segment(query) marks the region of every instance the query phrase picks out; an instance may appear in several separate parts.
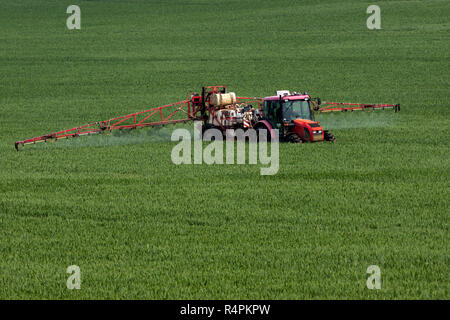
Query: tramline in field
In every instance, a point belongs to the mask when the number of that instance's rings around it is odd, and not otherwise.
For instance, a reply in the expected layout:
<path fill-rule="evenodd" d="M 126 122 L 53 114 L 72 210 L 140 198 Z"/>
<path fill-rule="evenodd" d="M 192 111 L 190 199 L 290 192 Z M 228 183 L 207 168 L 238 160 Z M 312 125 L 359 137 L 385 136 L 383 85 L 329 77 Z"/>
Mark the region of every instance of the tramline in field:
<path fill-rule="evenodd" d="M 274 137 L 274 129 L 278 129 L 280 141 L 295 143 L 327 141 L 335 142 L 336 138 L 329 132 L 323 129 L 322 125 L 314 119 L 314 113 L 363 110 L 367 111 L 390 108 L 397 112 L 401 109 L 399 104 L 368 104 L 333 102 L 322 102 L 320 98 L 311 98 L 307 92 L 290 92 L 286 90 L 277 91 L 277 95 L 261 98 L 236 96 L 234 92 L 227 92 L 226 86 L 208 86 L 202 88 L 202 94 L 193 93 L 185 100 L 139 112 L 134 113 L 65 130 L 48 134 L 33 138 L 15 142 L 16 151 L 21 146 L 37 143 L 108 132 L 115 130 L 132 129 L 150 126 L 158 126 L 195 121 L 203 121 L 203 131 L 214 127 L 220 130 L 225 134 L 226 129 L 248 129 L 265 130 L 268 138 Z"/>

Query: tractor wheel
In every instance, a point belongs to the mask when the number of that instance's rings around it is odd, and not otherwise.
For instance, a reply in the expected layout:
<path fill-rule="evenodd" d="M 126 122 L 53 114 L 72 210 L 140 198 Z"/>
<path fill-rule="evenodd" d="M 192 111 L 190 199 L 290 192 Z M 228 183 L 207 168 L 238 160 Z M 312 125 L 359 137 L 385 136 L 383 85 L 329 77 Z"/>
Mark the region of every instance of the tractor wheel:
<path fill-rule="evenodd" d="M 326 141 L 335 142 L 336 140 L 336 139 L 333 134 L 332 134 L 329 132 L 325 130 L 324 133 L 324 140 Z"/>
<path fill-rule="evenodd" d="M 203 124 L 202 127 L 202 136 L 204 135 L 205 131 L 209 130 L 207 129 L 212 129 L 216 127 L 210 124 Z"/>
<path fill-rule="evenodd" d="M 260 142 L 260 131 L 264 131 L 266 134 L 266 142 L 271 142 L 271 135 L 269 130 L 265 126 L 261 126 L 256 128 L 255 128 L 257 132 L 257 141 Z"/>
<path fill-rule="evenodd" d="M 293 134 L 288 135 L 286 139 L 288 143 L 303 143 L 303 141 L 298 134 L 293 133 Z"/>

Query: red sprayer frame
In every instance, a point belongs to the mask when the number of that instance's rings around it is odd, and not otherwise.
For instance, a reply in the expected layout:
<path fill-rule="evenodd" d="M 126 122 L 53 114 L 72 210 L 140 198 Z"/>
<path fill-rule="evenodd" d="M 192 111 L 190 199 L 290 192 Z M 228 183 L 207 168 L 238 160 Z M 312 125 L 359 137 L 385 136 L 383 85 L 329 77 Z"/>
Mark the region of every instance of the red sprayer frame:
<path fill-rule="evenodd" d="M 393 104 L 395 105 L 387 104 L 364 104 L 352 103 L 332 102 L 328 102 L 322 101 L 321 104 L 318 104 L 318 101 L 312 101 L 314 111 L 318 111 L 319 113 L 330 112 L 335 112 L 339 111 L 343 112 L 360 110 L 369 111 L 379 109 L 383 110 L 388 108 L 392 108 L 396 112 L 400 111 L 400 104 Z"/>
<path fill-rule="evenodd" d="M 132 129 L 142 127 L 169 124 L 181 123 L 193 120 L 198 110 L 188 99 L 159 107 L 114 118 L 104 121 L 97 122 L 57 132 L 52 133 L 29 139 L 15 142 L 15 147 L 18 151 L 18 146 L 21 145 L 33 144 L 50 140 L 66 139 L 70 137 L 77 137 L 85 135 L 90 135 L 100 133 L 106 131 L 110 131 L 119 129 Z M 178 113 L 185 113 L 185 118 L 173 119 L 173 116 Z"/>

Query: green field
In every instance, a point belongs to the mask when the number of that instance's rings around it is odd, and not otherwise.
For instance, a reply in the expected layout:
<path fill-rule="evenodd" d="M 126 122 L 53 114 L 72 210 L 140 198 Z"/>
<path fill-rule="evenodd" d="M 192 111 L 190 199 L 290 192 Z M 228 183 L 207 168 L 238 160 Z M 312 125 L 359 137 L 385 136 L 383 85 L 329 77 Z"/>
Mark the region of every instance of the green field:
<path fill-rule="evenodd" d="M 450 184 L 449 137 L 450 6 L 448 1 L 234 1 L 117 1 L 2 0 L 0 10 L 0 299 L 449 299 L 449 208 Z M 337 143 L 280 144 L 280 171 L 274 176 L 260 176 L 260 165 L 174 165 L 171 161 L 170 127 L 156 132 L 149 128 L 129 135 L 102 136 L 26 147 L 16 153 L 13 142 L 185 99 L 189 93 L 213 84 L 223 84 L 239 95 L 265 97 L 280 89 L 302 90 L 328 101 L 401 104 L 401 112 L 342 113 L 321 115 L 318 120 L 337 137 Z M 367 266 L 376 264 L 381 268 L 382 290 L 366 289 Z M 381 6 L 381 30 L 366 29 L 367 8 L 371 3 Z M 74 3 L 81 7 L 81 30 L 67 30 L 67 6 Z M 78 265 L 81 269 L 81 290 L 67 290 L 67 266 Z"/>

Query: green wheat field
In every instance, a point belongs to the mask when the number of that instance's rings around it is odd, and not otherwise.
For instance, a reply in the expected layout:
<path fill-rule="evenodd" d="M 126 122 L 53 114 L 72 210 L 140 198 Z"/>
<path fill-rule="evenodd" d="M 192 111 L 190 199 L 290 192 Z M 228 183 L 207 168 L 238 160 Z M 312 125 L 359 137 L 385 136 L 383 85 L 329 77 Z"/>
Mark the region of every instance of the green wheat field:
<path fill-rule="evenodd" d="M 450 6 L 448 1 L 262 1 L 240 0 L 131 1 L 2 0 L 0 4 L 0 299 L 449 299 L 450 83 Z M 281 89 L 305 91 L 326 101 L 401 104 L 401 112 L 386 111 L 324 114 L 316 118 L 337 137 L 337 143 L 281 144 L 279 171 L 275 176 L 260 176 L 261 165 L 174 165 L 171 160 L 173 126 L 27 146 L 16 152 L 13 142 L 182 100 L 205 85 L 225 85 L 239 96 L 266 97 Z M 381 30 L 368 30 L 366 8 L 373 3 L 381 7 Z M 73 3 L 81 8 L 81 30 L 68 30 L 66 8 Z M 381 267 L 381 290 L 369 290 L 366 285 L 368 265 Z M 69 265 L 79 265 L 81 272 L 81 290 L 69 290 L 66 284 Z"/>

